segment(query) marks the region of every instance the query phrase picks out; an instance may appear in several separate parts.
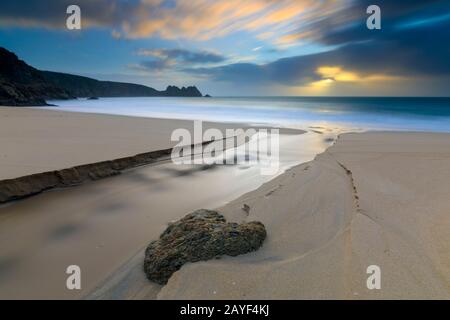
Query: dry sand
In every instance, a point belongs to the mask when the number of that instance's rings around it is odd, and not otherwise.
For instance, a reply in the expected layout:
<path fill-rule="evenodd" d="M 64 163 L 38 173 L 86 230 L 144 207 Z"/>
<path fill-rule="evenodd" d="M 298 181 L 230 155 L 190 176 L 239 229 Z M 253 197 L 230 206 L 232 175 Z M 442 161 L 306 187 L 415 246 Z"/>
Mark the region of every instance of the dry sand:
<path fill-rule="evenodd" d="M 228 219 L 239 221 L 259 220 L 265 224 L 269 235 L 260 251 L 235 258 L 228 257 L 217 260 L 186 265 L 176 272 L 157 296 L 161 299 L 403 299 L 424 298 L 450 299 L 450 134 L 427 133 L 363 133 L 342 135 L 336 144 L 311 162 L 291 169 L 282 175 L 220 209 Z M 381 290 L 368 290 L 366 268 L 371 265 L 378 265 L 381 269 Z M 244 203 L 252 208 L 248 218 L 242 208 Z"/>

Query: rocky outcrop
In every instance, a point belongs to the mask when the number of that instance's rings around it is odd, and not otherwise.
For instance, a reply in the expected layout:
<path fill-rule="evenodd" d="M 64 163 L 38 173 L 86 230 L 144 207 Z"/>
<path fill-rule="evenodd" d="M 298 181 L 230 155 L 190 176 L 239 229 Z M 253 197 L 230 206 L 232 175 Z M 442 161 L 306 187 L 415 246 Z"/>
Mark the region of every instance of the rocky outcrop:
<path fill-rule="evenodd" d="M 5 49 L 0 47 L 0 105 L 18 106 L 39 105 L 46 105 L 45 99 L 64 99 L 75 98 L 69 92 L 47 81 L 42 75 L 40 71 L 28 65 L 23 61 L 18 59 L 15 54 Z"/>
<path fill-rule="evenodd" d="M 178 88 L 174 86 L 169 86 L 165 91 L 159 91 L 153 88 L 137 84 L 106 81 L 101 81 L 86 77 L 56 72 L 38 70 L 30 66 L 20 59 L 13 53 L 5 49 L 0 47 L 0 105 L 17 106 L 46 105 L 46 100 L 72 99 L 76 97 L 164 97 L 168 96 L 179 97 L 202 97 L 201 93 L 195 86 Z"/>
<path fill-rule="evenodd" d="M 159 91 L 153 88 L 142 85 L 127 83 L 105 81 L 101 81 L 82 76 L 46 71 L 42 71 L 42 75 L 51 83 L 66 90 L 77 97 L 166 97 L 201 97 L 202 95 L 200 91 L 194 86 L 185 88 L 186 87 L 179 88 L 175 86 L 168 86 L 166 90 L 162 91 Z"/>
<path fill-rule="evenodd" d="M 154 151 L 114 160 L 82 165 L 66 169 L 40 173 L 17 178 L 0 181 L 0 203 L 3 203 L 28 197 L 50 189 L 68 187 L 78 185 L 88 181 L 93 181 L 120 174 L 124 170 L 151 163 L 161 160 L 169 158 L 173 149 L 166 149 L 164 150 Z"/>
<path fill-rule="evenodd" d="M 175 86 L 168 86 L 165 91 L 162 92 L 164 95 L 172 97 L 202 97 L 202 94 L 195 86 L 183 87 L 181 89 Z"/>
<path fill-rule="evenodd" d="M 77 166 L 70 168 L 34 174 L 7 180 L 0 180 L 0 204 L 29 197 L 54 188 L 62 188 L 79 185 L 89 181 L 93 181 L 117 175 L 123 171 L 156 162 L 170 159 L 173 148 L 160 150 L 143 153 L 133 156 L 116 159 Z M 201 146 L 205 146 L 215 141 L 214 140 L 201 142 Z M 193 148 L 197 145 L 193 144 L 189 148 Z"/>
<path fill-rule="evenodd" d="M 150 243 L 145 252 L 144 269 L 148 279 L 160 284 L 166 284 L 172 274 L 181 268 L 185 263 L 203 261 L 220 257 L 224 255 L 235 256 L 251 252 L 260 248 L 266 237 L 266 231 L 264 225 L 260 222 L 250 222 L 241 224 L 233 223 L 227 223 L 225 218 L 216 211 L 202 209 L 189 214 L 177 222 L 170 224 L 157 241 Z"/>

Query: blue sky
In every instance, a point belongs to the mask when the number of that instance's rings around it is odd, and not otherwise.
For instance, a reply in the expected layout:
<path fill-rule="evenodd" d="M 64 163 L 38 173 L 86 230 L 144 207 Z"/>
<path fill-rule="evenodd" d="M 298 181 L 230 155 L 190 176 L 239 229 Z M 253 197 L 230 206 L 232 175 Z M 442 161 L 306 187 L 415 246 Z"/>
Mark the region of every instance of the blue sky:
<path fill-rule="evenodd" d="M 381 10 L 382 30 L 368 30 L 366 26 L 366 8 L 373 2 L 361 0 L 314 0 L 174 0 L 80 0 L 76 1 L 56 0 L 9 0 L 0 2 L 0 45 L 14 52 L 22 59 L 39 69 L 65 72 L 89 76 L 99 79 L 140 83 L 161 89 L 168 85 L 197 85 L 202 92 L 217 95 L 284 95 L 449 96 L 450 84 L 450 1 L 377 1 Z M 82 30 L 66 29 L 66 7 L 75 3 L 81 8 Z"/>

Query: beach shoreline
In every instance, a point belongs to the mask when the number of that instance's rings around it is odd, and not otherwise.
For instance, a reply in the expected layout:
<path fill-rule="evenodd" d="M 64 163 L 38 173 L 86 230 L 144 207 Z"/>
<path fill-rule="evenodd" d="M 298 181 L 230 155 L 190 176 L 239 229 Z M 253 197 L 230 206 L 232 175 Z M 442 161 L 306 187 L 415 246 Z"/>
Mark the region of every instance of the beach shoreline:
<path fill-rule="evenodd" d="M 281 148 L 303 148 L 308 143 L 319 144 L 300 159 L 298 153 L 289 154 L 298 162 L 288 162 L 286 172 L 266 180 L 255 179 L 256 171 L 248 175 L 249 168 L 225 168 L 205 171 L 195 167 L 178 168 L 170 164 L 150 165 L 131 170 L 122 175 L 65 190 L 56 190 L 0 208 L 0 241 L 7 244 L 0 253 L 0 277 L 4 280 L 0 295 L 6 298 L 129 299 L 352 299 L 449 298 L 450 261 L 447 230 L 450 226 L 447 216 L 450 172 L 450 134 L 418 132 L 374 132 L 342 134 L 333 145 L 323 143 L 327 137 L 323 131 L 300 134 Z M 143 251 L 149 242 L 156 239 L 169 222 L 201 207 L 216 208 L 230 221 L 240 222 L 258 220 L 266 225 L 268 236 L 262 248 L 256 252 L 238 257 L 188 264 L 174 274 L 165 287 L 148 282 L 142 270 Z M 52 138 L 61 123 L 73 125 L 64 133 L 78 139 L 78 148 L 91 151 L 93 143 L 110 144 L 103 156 L 114 149 L 117 142 L 140 137 L 135 143 L 119 152 L 167 145 L 171 129 L 190 123 L 183 121 L 71 113 L 30 109 L 0 110 L 0 120 L 9 125 L 2 136 L 3 142 L 16 134 L 32 148 L 28 161 L 42 149 L 33 149 L 36 141 L 49 138 L 55 144 L 47 143 L 48 150 L 55 150 L 59 139 Z M 83 292 L 69 292 L 59 285 L 65 282 L 64 266 L 77 260 L 87 275 Z M 369 290 L 365 287 L 368 265 L 379 265 L 383 274 L 382 290 Z M 114 123 L 121 126 L 122 138 L 110 137 Z M 43 278 L 50 280 L 38 291 L 27 290 L 27 286 L 37 286 Z M 18 132 L 13 117 L 28 124 L 22 133 Z M 98 140 L 85 144 L 96 132 L 101 132 Z M 35 122 L 45 115 L 50 115 L 51 121 Z M 144 139 L 151 132 L 153 145 Z M 189 193 L 190 185 L 195 186 L 197 192 Z M 79 135 L 80 128 L 87 128 L 87 133 Z M 224 128 L 230 124 L 208 124 Z M 242 209 L 245 203 L 250 209 L 248 214 Z M 66 155 L 60 159 L 75 161 Z M 97 149 L 90 157 L 100 155 Z M 46 153 L 47 158 L 59 156 Z M 23 237 L 17 238 L 19 230 Z"/>
<path fill-rule="evenodd" d="M 63 189 L 57 188 L 29 198 L 0 206 L 0 238 L 5 245 L 0 249 L 0 296 L 6 298 L 53 298 L 76 299 L 82 297 L 147 243 L 148 239 L 159 234 L 169 220 L 180 218 L 188 210 L 194 210 L 200 206 L 217 206 L 259 186 L 267 177 L 262 179 L 257 168 L 242 166 L 214 166 L 176 165 L 167 160 L 128 170 L 121 175 Z M 13 142 L 6 138 L 19 134 L 22 141 L 28 143 L 16 144 L 17 153 L 7 153 L 9 160 L 28 147 L 32 148 L 37 140 L 43 141 L 58 136 L 54 143 L 45 143 L 46 149 L 40 148 L 38 152 L 31 152 L 26 160 L 33 164 L 34 156 L 55 160 L 55 168 L 64 168 L 66 160 L 75 161 L 70 157 L 59 157 L 58 140 L 72 140 L 72 151 L 76 149 L 84 164 L 89 157 L 106 157 L 108 152 L 85 145 L 86 139 L 94 140 L 93 133 L 101 131 L 99 138 L 89 144 L 110 144 L 112 152 L 118 136 L 131 127 L 131 135 L 138 135 L 149 128 L 153 132 L 160 131 L 150 138 L 165 147 L 172 129 L 179 127 L 192 129 L 192 121 L 171 121 L 73 113 L 19 108 L 21 109 L 3 109 L 7 116 L 0 118 L 5 124 L 3 137 L 7 144 Z M 82 266 L 87 276 L 82 292 L 70 291 L 59 284 L 65 283 L 66 274 L 62 271 L 75 260 Z M 204 128 L 241 128 L 240 124 L 222 124 L 204 122 Z M 149 145 L 143 134 L 133 146 L 134 150 L 145 151 Z M 289 142 L 303 136 L 303 131 L 288 130 L 285 134 Z M 306 134 L 304 140 L 323 139 L 318 135 Z M 69 129 L 60 131 L 62 118 L 62 124 L 69 124 Z M 43 279 L 49 279 L 43 288 L 38 285 Z M 115 131 L 118 124 L 124 126 L 119 134 Z M 195 186 L 197 192 L 190 195 L 190 189 Z M 21 230 L 22 237 L 17 238 L 17 230 Z M 117 238 L 116 234 L 125 234 L 125 238 Z M 295 156 L 290 160 L 302 161 Z M 111 122 L 115 122 L 116 126 L 110 126 Z M 20 132 L 19 127 L 26 128 Z"/>
<path fill-rule="evenodd" d="M 50 110 L 33 107 L 0 107 L 0 153 L 0 180 L 11 179 L 52 170 L 61 170 L 77 166 L 126 157 L 142 153 L 168 149 L 173 147 L 178 141 L 171 141 L 171 133 L 181 127 L 193 132 L 193 121 L 187 120 L 148 118 L 143 117 L 72 112 L 57 110 Z M 248 128 L 249 124 L 237 123 L 222 123 L 206 121 L 202 123 L 205 130 L 209 128 L 216 128 L 223 131 L 227 129 Z"/>

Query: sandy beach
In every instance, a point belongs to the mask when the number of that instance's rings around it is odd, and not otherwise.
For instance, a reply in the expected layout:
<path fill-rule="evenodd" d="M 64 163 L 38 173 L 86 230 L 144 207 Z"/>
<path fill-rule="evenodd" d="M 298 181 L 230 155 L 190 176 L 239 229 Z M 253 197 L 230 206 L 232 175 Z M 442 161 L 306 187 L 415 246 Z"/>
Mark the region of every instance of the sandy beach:
<path fill-rule="evenodd" d="M 184 128 L 193 131 L 193 122 L 185 120 L 174 120 L 120 116 L 113 116 L 102 114 L 71 112 L 60 112 L 56 106 L 53 110 L 34 108 L 0 107 L 0 180 L 9 179 L 31 174 L 53 170 L 59 170 L 79 165 L 125 157 L 141 153 L 173 147 L 177 143 L 170 140 L 173 131 L 178 128 Z M 212 127 L 220 129 L 242 127 L 242 124 L 229 123 L 225 124 L 210 122 L 203 122 L 205 129 Z"/>
<path fill-rule="evenodd" d="M 425 133 L 361 133 L 342 135 L 335 145 L 312 161 L 294 168 L 255 191 L 249 193 L 219 209 L 229 220 L 262 220 L 268 231 L 268 239 L 259 251 L 243 256 L 186 265 L 172 277 L 158 295 L 160 299 L 389 299 L 450 299 L 450 221 L 448 196 L 450 192 L 450 135 Z M 366 286 L 366 268 L 374 264 L 381 268 L 381 290 L 368 290 Z M 251 207 L 250 215 L 246 217 L 242 209 L 244 203 Z"/>
<path fill-rule="evenodd" d="M 222 205 L 244 193 L 256 188 L 271 178 L 260 175 L 259 168 L 251 168 L 244 166 L 221 166 L 207 170 L 202 166 L 188 165 L 175 165 L 169 162 L 164 162 L 139 168 L 118 176 L 76 187 L 54 190 L 21 201 L 5 204 L 0 207 L 0 239 L 3 244 L 0 248 L 0 298 L 61 298 L 74 299 L 87 296 L 97 287 L 163 231 L 169 221 L 179 219 L 189 211 L 205 206 L 213 208 Z M 179 127 L 191 129 L 193 125 L 192 121 L 180 120 L 168 120 L 73 113 L 23 108 L 5 108 L 1 119 L 4 132 L 2 143 L 12 148 L 5 158 L 30 165 L 20 167 L 21 171 L 16 170 L 14 176 L 41 172 L 42 167 L 34 164 L 33 157 L 55 163 L 43 169 L 62 169 L 68 166 L 123 156 L 169 146 L 171 130 Z M 297 162 L 309 161 L 330 143 L 323 142 L 322 134 L 305 134 L 301 131 L 286 130 L 284 154 L 285 167 Z M 84 270 L 83 291 L 70 291 L 65 288 L 66 266 L 78 263 Z M 155 298 L 158 291 L 139 272 L 140 285 L 144 285 L 146 296 Z M 231 123 L 204 123 L 205 128 L 213 127 L 221 129 L 241 127 Z M 14 145 L 9 137 L 22 133 L 22 143 Z M 61 153 L 66 140 L 73 142 L 67 154 Z M 311 146 L 311 149 L 303 148 L 300 153 L 290 150 L 297 145 Z M 114 144 L 125 144 L 126 151 L 115 151 Z M 127 127 L 134 136 L 126 130 L 117 131 L 118 125 Z M 128 146 L 123 140 L 139 140 Z M 67 129 L 62 128 L 58 119 L 62 119 Z M 28 158 L 23 159 L 17 155 L 26 153 Z M 105 149 L 91 146 L 106 145 Z M 96 131 L 102 132 L 97 139 Z M 4 169 L 5 176 L 11 171 Z M 34 145 L 41 145 L 38 151 Z"/>
<path fill-rule="evenodd" d="M 305 300 L 429 300 L 450 300 L 450 1 L 404 1 L 214 0 L 183 0 L 23 1 L 3 0 L 0 9 L 0 300 L 146 300 L 145 309 L 168 318 L 280 317 L 280 313 L 304 314 Z M 322 311 L 314 302 L 313 311 Z M 333 303 L 332 313 L 340 307 Z"/>
<path fill-rule="evenodd" d="M 166 162 L 134 169 L 121 175 L 76 187 L 49 192 L 0 207 L 0 298 L 131 299 L 389 299 L 427 298 L 446 299 L 450 298 L 450 224 L 448 195 L 450 191 L 450 135 L 437 133 L 391 132 L 342 134 L 333 146 L 329 135 L 312 131 L 285 135 L 281 160 L 286 168 L 301 163 L 276 177 L 261 177 L 258 169 L 241 166 L 221 166 L 207 169 L 197 166 L 179 166 Z M 193 126 L 189 121 L 98 115 L 32 109 L 0 108 L 1 179 L 48 170 L 60 169 L 89 162 L 106 160 L 171 146 L 170 134 L 174 128 Z M 188 264 L 174 274 L 165 287 L 148 282 L 142 270 L 143 250 L 150 241 L 155 240 L 168 224 L 199 208 L 217 208 L 228 220 L 237 222 L 257 220 L 265 224 L 268 236 L 262 247 L 256 252 L 237 257 L 224 257 L 218 260 Z M 65 267 L 71 264 L 81 265 L 83 272 L 83 288 L 79 292 L 65 289 Z M 371 265 L 380 266 L 382 276 L 382 290 L 368 290 L 366 268 Z M 207 125 L 223 128 L 239 125 L 211 123 Z M 249 215 L 242 209 L 244 203 L 250 207 Z"/>

